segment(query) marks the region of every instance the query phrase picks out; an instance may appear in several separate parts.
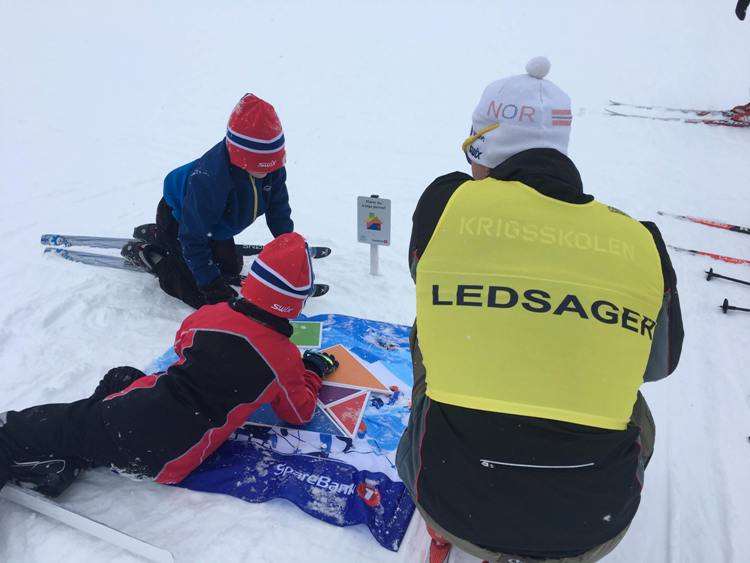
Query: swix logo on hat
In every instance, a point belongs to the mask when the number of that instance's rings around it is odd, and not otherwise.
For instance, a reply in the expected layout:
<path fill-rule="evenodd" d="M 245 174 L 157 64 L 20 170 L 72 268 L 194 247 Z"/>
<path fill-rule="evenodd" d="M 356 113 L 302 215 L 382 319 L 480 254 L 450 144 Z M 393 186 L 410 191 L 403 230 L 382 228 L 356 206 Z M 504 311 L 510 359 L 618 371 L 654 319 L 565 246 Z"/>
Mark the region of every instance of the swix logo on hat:
<path fill-rule="evenodd" d="M 246 94 L 235 107 L 229 119 L 226 136 L 226 144 L 229 154 L 231 163 L 250 172 L 263 173 L 269 173 L 282 167 L 286 160 L 284 135 L 280 121 L 273 107 L 267 102 L 252 94 Z"/>
<path fill-rule="evenodd" d="M 281 235 L 265 246 L 251 266 L 250 272 L 243 283 L 241 290 L 243 296 L 254 304 L 275 315 L 290 318 L 298 316 L 312 291 L 314 279 L 312 264 L 305 239 L 295 232 Z"/>

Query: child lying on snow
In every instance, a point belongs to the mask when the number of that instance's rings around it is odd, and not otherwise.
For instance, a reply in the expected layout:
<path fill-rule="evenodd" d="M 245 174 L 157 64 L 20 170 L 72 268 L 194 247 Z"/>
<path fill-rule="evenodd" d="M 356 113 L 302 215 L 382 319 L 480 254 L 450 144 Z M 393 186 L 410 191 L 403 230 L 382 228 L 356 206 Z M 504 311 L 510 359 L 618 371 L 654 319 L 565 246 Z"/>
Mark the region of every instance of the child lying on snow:
<path fill-rule="evenodd" d="M 82 469 L 106 466 L 168 484 L 180 482 L 227 439 L 261 404 L 270 403 L 279 417 L 296 425 L 311 420 L 322 378 L 332 373 L 339 366 L 332 355 L 307 351 L 302 358 L 290 339 L 293 329 L 288 319 L 298 316 L 313 288 L 313 269 L 304 238 L 295 233 L 287 233 L 268 244 L 256 260 L 241 289 L 243 298 L 205 306 L 185 319 L 177 333 L 174 347 L 180 359 L 164 372 L 148 375 L 130 366 L 110 369 L 89 398 L 66 404 L 48 404 L 0 414 L 0 489 L 9 480 L 28 485 L 49 496 L 56 496 L 66 489 Z"/>

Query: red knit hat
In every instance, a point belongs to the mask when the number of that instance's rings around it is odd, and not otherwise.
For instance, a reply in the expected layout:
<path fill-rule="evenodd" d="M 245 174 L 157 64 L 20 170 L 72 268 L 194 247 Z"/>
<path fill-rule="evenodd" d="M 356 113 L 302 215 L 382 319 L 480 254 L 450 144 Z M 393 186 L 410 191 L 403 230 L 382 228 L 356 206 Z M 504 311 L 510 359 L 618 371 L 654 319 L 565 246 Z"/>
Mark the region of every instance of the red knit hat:
<path fill-rule="evenodd" d="M 252 264 L 250 271 L 241 287 L 242 296 L 261 308 L 277 316 L 288 318 L 294 318 L 298 316 L 313 289 L 314 276 L 310 257 L 305 239 L 299 234 L 294 232 L 281 235 L 266 245 Z"/>
<path fill-rule="evenodd" d="M 281 123 L 272 105 L 252 94 L 246 94 L 235 107 L 229 119 L 225 141 L 229 154 L 231 163 L 252 173 L 270 173 L 283 167 L 286 161 L 285 142 Z"/>

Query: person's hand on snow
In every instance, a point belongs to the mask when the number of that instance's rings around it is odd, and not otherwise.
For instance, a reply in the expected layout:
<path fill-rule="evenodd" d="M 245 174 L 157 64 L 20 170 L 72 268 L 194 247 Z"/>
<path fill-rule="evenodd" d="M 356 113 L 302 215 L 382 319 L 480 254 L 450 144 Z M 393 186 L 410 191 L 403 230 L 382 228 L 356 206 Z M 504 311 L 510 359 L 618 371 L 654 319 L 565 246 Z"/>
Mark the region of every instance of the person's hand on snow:
<path fill-rule="evenodd" d="M 322 379 L 332 374 L 340 366 L 334 355 L 323 352 L 315 352 L 308 350 L 303 353 L 303 361 L 305 368 L 316 374 Z"/>

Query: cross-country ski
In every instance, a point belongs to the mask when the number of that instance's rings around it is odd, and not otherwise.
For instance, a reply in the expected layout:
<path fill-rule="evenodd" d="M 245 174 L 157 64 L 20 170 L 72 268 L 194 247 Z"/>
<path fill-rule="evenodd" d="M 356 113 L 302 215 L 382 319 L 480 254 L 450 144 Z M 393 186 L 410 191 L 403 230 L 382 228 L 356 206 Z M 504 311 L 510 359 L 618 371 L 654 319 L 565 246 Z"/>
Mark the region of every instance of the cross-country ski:
<path fill-rule="evenodd" d="M 607 112 L 612 115 L 639 117 L 672 121 L 680 120 L 692 123 L 702 122 L 712 124 L 728 124 L 724 121 L 734 122 L 740 126 L 750 121 L 750 104 L 739 105 L 726 110 L 706 109 L 695 109 L 653 105 L 644 105 L 632 104 L 610 100 L 608 104 L 618 109 L 607 108 Z M 687 117 L 670 117 L 669 113 L 680 113 Z M 639 110 L 638 114 L 633 114 L 633 110 Z M 626 114 L 621 108 L 631 112 Z"/>
<path fill-rule="evenodd" d="M 607 115 L 611 116 L 663 121 L 687 123 L 688 124 L 701 124 L 713 126 L 723 126 L 735 128 L 745 128 L 750 127 L 750 121 L 735 121 L 731 119 L 721 118 L 705 118 L 697 117 L 693 118 L 687 117 L 675 117 L 651 115 L 647 115 L 632 113 L 624 113 L 606 108 L 604 110 Z"/>
<path fill-rule="evenodd" d="M 727 117 L 728 111 L 724 110 L 706 109 L 693 109 L 673 107 L 654 105 L 640 105 L 621 102 L 613 100 L 609 100 L 609 105 L 628 108 L 644 110 L 660 111 L 677 112 L 685 114 L 694 114 L 701 117 L 708 116 L 716 116 Z"/>
<path fill-rule="evenodd" d="M 168 551 L 145 542 L 90 518 L 81 515 L 60 505 L 38 493 L 12 485 L 8 485 L 0 491 L 0 497 L 78 530 L 136 555 L 154 563 L 174 563 L 174 556 Z"/>
<path fill-rule="evenodd" d="M 67 248 L 47 247 L 43 249 L 45 255 L 50 255 L 59 257 L 69 261 L 95 266 L 126 270 L 145 273 L 147 270 L 132 263 L 121 257 L 108 254 L 71 250 Z"/>
<path fill-rule="evenodd" d="M 72 235 L 52 234 L 44 234 L 39 238 L 42 245 L 53 247 L 88 247 L 93 248 L 120 249 L 128 243 L 136 242 L 136 239 L 126 238 Z M 236 244 L 237 250 L 241 256 L 254 256 L 260 253 L 263 249 L 263 245 L 258 245 Z M 322 246 L 309 246 L 311 257 L 316 259 L 326 257 L 331 254 L 331 248 Z"/>
<path fill-rule="evenodd" d="M 673 250 L 680 252 L 688 253 L 697 256 L 706 257 L 715 260 L 733 264 L 744 265 L 750 265 L 750 259 L 738 258 L 718 254 L 706 251 L 691 249 L 669 244 L 668 247 Z"/>
<path fill-rule="evenodd" d="M 733 224 L 713 219 L 708 219 L 694 216 L 677 214 L 663 211 L 657 211 L 658 215 L 669 217 L 680 220 L 687 221 L 707 226 L 745 234 L 750 234 L 750 227 L 746 227 Z"/>
<path fill-rule="evenodd" d="M 148 273 L 148 271 L 119 256 L 90 252 L 71 250 L 67 248 L 51 247 L 47 247 L 43 250 L 45 254 L 59 257 L 68 261 L 94 266 L 125 270 L 143 273 Z M 320 283 L 315 283 L 310 294 L 311 297 L 319 297 L 325 295 L 330 289 L 329 285 Z M 243 275 L 234 274 L 225 276 L 225 278 L 229 284 L 235 286 L 240 286 L 245 278 Z"/>

